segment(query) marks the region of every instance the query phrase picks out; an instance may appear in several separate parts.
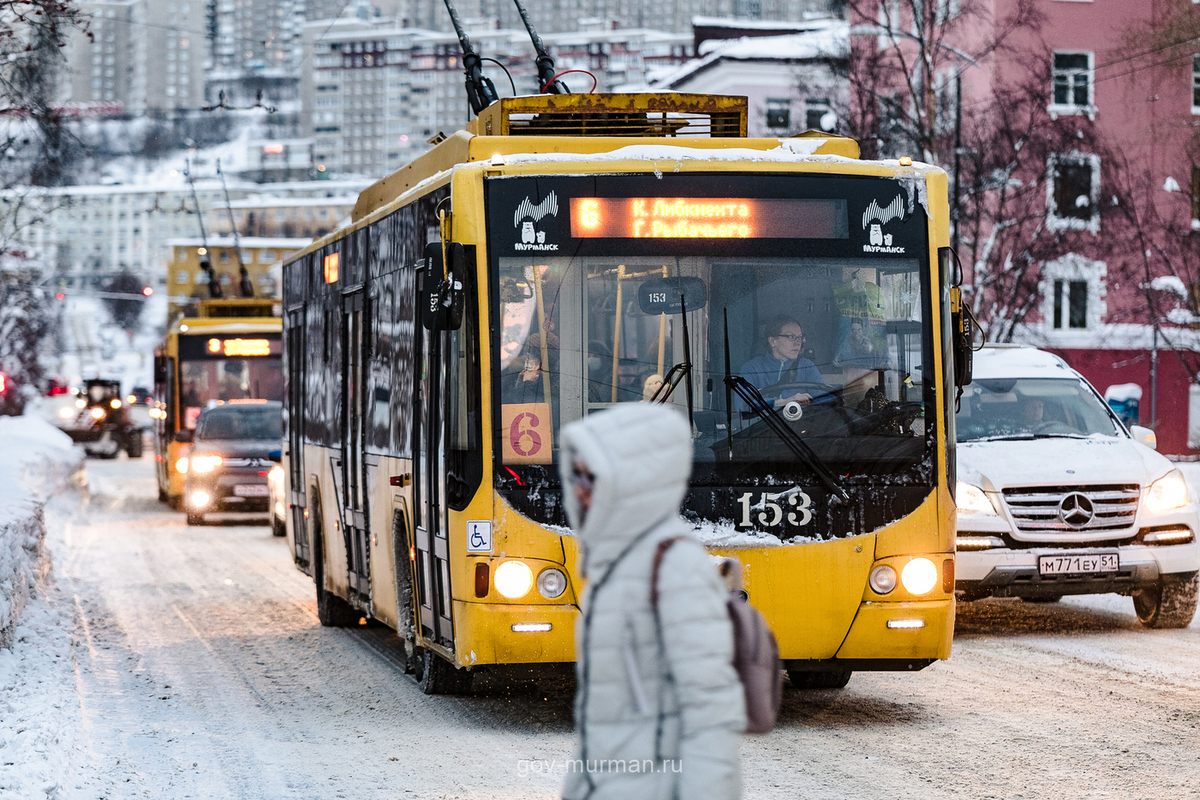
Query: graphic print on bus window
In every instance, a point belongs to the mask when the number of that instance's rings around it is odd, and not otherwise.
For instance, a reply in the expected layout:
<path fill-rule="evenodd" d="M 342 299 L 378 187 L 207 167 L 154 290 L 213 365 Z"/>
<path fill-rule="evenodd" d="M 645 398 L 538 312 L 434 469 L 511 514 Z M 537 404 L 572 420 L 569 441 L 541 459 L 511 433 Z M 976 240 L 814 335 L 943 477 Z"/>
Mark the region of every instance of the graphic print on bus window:
<path fill-rule="evenodd" d="M 547 243 L 547 229 L 541 222 L 547 218 L 556 219 L 559 210 L 557 194 L 552 191 L 536 205 L 531 198 L 527 197 L 518 206 L 514 214 L 514 226 L 520 230 L 520 241 L 515 244 L 515 249 L 521 251 L 558 251 L 558 244 L 552 241 Z"/>
<path fill-rule="evenodd" d="M 893 245 L 894 234 L 884 232 L 884 227 L 894 220 L 904 222 L 906 202 L 902 195 L 898 195 L 884 207 L 874 199 L 864 212 L 862 220 L 863 229 L 869 232 L 869 243 L 863 245 L 863 252 L 899 255 L 906 253 L 903 246 Z"/>

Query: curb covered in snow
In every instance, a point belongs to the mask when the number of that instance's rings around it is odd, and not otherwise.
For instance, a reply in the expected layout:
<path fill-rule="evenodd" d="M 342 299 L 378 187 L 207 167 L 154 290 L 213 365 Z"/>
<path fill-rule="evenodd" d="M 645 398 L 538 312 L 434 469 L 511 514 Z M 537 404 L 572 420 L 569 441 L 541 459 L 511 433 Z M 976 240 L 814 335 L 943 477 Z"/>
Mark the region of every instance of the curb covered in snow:
<path fill-rule="evenodd" d="M 69 437 L 39 417 L 0 417 L 0 647 L 8 647 L 20 616 L 38 584 L 49 572 L 49 558 L 44 544 L 45 526 L 43 508 L 46 497 L 63 492 L 73 485 L 82 486 L 85 480 L 83 454 L 73 446 Z"/>

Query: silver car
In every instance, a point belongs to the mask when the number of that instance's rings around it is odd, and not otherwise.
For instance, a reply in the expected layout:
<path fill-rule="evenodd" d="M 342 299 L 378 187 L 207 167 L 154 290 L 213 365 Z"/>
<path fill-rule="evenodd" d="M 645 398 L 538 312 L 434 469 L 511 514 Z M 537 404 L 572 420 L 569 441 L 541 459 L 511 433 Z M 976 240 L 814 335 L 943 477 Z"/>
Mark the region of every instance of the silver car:
<path fill-rule="evenodd" d="M 974 382 L 965 388 L 956 418 L 958 474 L 957 590 L 965 600 L 993 596 L 1052 602 L 1065 595 L 1115 593 L 1130 595 L 1140 622 L 1151 628 L 1186 628 L 1196 612 L 1200 548 L 1195 538 L 1200 522 L 1197 505 L 1181 472 L 1148 445 L 1154 433 L 1136 426 L 1127 430 L 1092 386 L 1058 356 L 1030 347 L 986 347 L 974 357 Z"/>

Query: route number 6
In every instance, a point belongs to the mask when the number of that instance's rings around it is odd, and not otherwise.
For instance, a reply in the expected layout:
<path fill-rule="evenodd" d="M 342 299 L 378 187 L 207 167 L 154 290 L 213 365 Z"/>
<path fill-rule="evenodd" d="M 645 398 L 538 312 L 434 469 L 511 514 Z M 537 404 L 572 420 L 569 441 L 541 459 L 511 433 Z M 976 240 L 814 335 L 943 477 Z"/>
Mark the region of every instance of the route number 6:
<path fill-rule="evenodd" d="M 757 523 L 765 527 L 776 527 L 786 520 L 788 525 L 798 527 L 808 525 L 812 519 L 812 499 L 803 491 L 797 487 L 787 491 L 776 493 L 761 493 L 758 503 L 752 503 L 753 493 L 747 492 L 736 501 L 741 505 L 742 513 L 738 527 L 750 527 L 754 524 L 751 518 L 751 511 L 761 509 L 757 515 Z"/>

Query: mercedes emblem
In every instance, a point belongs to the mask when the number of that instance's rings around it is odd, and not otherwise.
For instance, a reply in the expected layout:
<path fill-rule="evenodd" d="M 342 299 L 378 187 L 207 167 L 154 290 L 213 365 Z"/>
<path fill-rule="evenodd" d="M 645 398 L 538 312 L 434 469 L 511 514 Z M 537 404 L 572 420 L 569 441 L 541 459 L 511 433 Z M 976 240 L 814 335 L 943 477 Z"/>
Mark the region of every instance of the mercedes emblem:
<path fill-rule="evenodd" d="M 1058 505 L 1058 516 L 1065 524 L 1073 528 L 1078 529 L 1085 527 L 1093 520 L 1095 513 L 1092 501 L 1085 494 L 1074 492 L 1065 496 Z"/>

